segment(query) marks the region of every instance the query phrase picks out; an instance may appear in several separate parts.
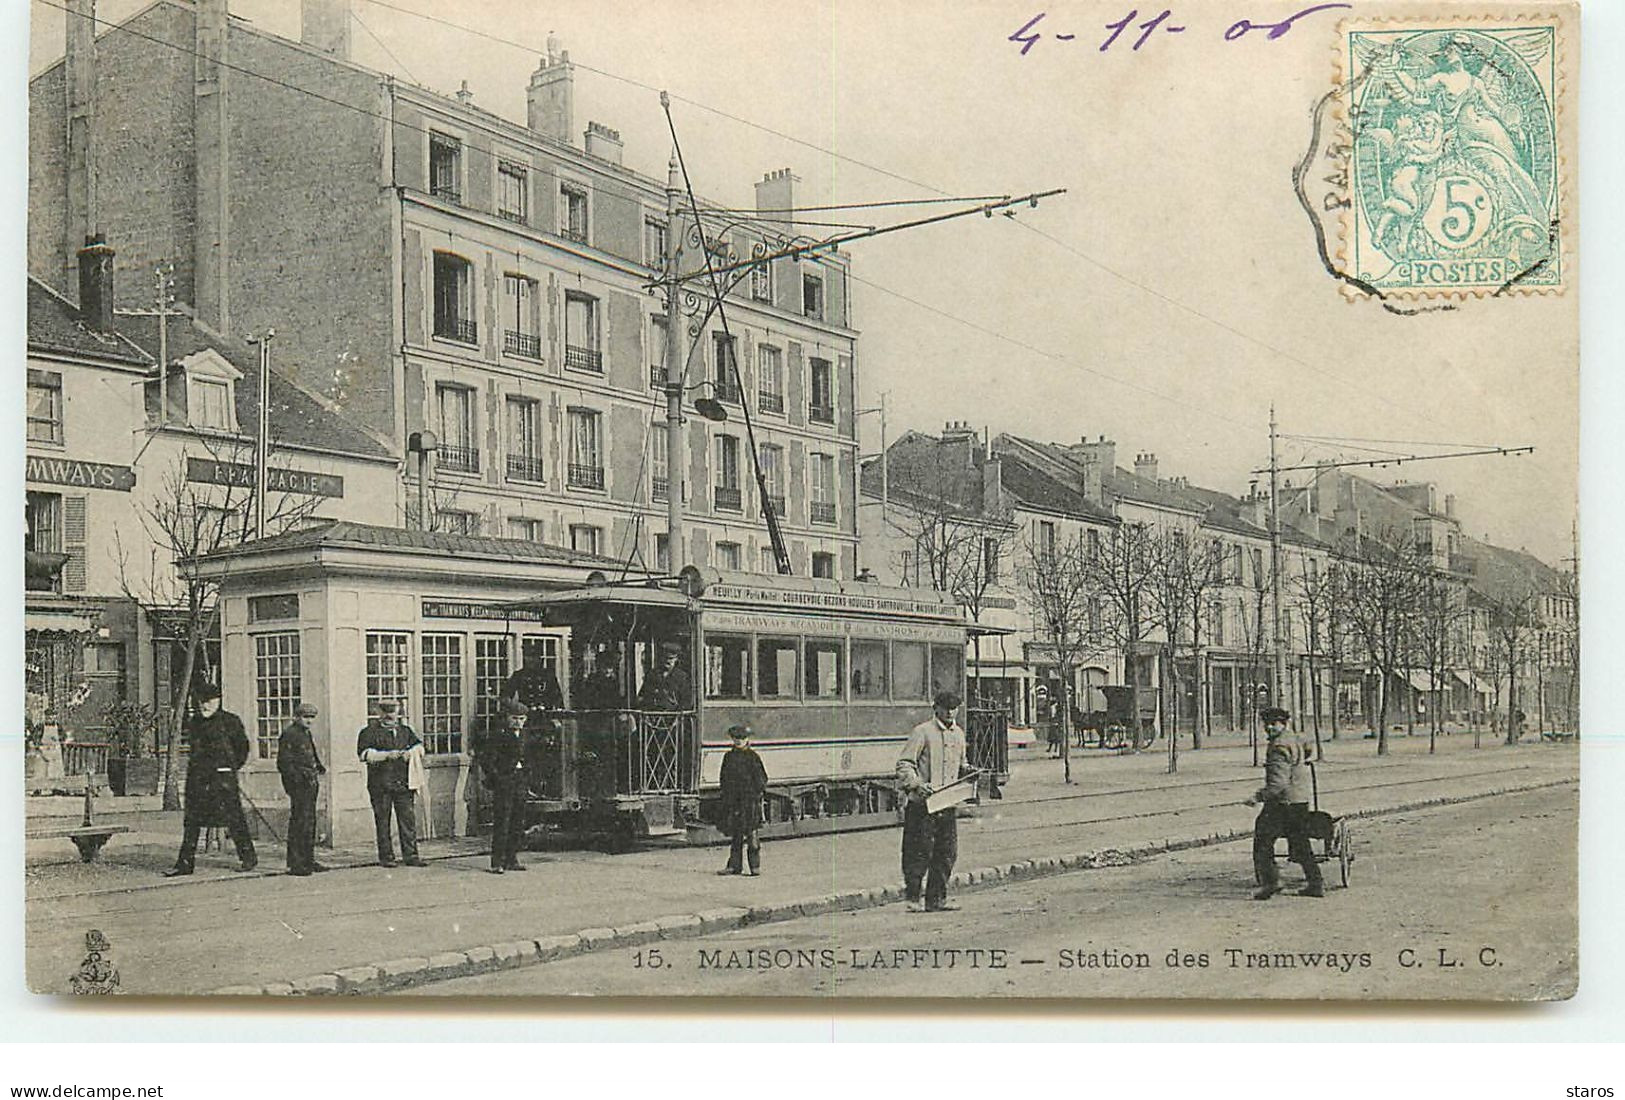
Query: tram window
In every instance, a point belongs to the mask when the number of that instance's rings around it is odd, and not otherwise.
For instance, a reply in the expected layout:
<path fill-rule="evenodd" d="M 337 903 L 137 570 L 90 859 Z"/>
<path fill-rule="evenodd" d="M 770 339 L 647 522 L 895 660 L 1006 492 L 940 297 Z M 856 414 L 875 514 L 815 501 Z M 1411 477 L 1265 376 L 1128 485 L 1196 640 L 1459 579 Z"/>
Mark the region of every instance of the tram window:
<path fill-rule="evenodd" d="M 795 639 L 762 637 L 757 640 L 757 696 L 762 699 L 795 699 L 797 694 L 798 643 Z"/>
<path fill-rule="evenodd" d="M 705 698 L 710 699 L 742 699 L 748 696 L 750 680 L 750 639 L 744 636 L 722 635 L 707 635 L 705 643 Z"/>
<path fill-rule="evenodd" d="M 888 690 L 886 662 L 886 643 L 882 641 L 854 641 L 851 646 L 851 686 L 853 699 L 886 699 Z"/>
<path fill-rule="evenodd" d="M 843 644 L 838 641 L 809 641 L 805 645 L 805 667 L 804 694 L 806 698 L 839 698 L 842 694 L 842 668 Z"/>
<path fill-rule="evenodd" d="M 894 642 L 892 646 L 893 666 L 893 698 L 899 700 L 922 700 L 928 697 L 928 650 L 926 644 L 915 642 Z"/>
<path fill-rule="evenodd" d="M 931 649 L 932 667 L 932 694 L 946 690 L 957 694 L 963 691 L 964 672 L 963 667 L 964 657 L 963 650 L 957 647 L 933 645 Z"/>

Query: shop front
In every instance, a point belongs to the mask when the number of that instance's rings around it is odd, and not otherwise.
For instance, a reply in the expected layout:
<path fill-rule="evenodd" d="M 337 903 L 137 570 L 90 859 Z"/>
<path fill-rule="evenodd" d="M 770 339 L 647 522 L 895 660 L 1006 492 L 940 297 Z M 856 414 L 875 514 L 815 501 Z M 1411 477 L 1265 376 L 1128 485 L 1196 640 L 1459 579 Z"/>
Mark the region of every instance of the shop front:
<path fill-rule="evenodd" d="M 221 582 L 221 670 L 224 707 L 242 716 L 253 744 L 242 787 L 256 806 L 286 812 L 275 760 L 278 735 L 302 700 L 321 709 L 313 725 L 319 755 L 328 767 L 318 808 L 318 833 L 334 847 L 364 847 L 374 835 L 365 771 L 355 749 L 357 736 L 382 700 L 393 700 L 425 743 L 425 787 L 419 790 L 420 835 L 433 838 L 472 833 L 479 823 L 469 754 L 473 733 L 495 710 L 501 685 L 510 673 L 530 662 L 552 667 L 562 685 L 570 682 L 565 630 L 544 623 L 542 611 L 512 606 L 546 591 L 584 585 L 595 571 L 616 568 L 608 561 L 537 543 L 402 530 L 341 522 L 253 543 L 191 563 L 190 567 Z"/>

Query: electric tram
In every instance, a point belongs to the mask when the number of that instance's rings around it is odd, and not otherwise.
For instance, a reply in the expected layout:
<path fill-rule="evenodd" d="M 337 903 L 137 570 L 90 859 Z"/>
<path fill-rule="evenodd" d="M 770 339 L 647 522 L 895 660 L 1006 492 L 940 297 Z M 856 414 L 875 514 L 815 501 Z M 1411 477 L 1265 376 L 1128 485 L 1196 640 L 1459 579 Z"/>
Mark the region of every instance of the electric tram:
<path fill-rule="evenodd" d="M 543 820 L 576 825 L 609 825 L 631 836 L 667 836 L 704 830 L 714 819 L 721 759 L 735 724 L 749 724 L 769 776 L 766 836 L 895 824 L 900 806 L 892 781 L 897 758 L 912 727 L 930 717 L 933 693 L 948 688 L 964 699 L 967 623 L 960 606 L 944 593 L 859 582 L 688 569 L 663 581 L 600 584 L 526 601 L 550 625 L 568 628 L 568 708 L 531 715 L 543 734 L 534 802 Z M 968 754 L 974 765 L 1007 775 L 1005 723 L 974 713 L 967 716 Z"/>

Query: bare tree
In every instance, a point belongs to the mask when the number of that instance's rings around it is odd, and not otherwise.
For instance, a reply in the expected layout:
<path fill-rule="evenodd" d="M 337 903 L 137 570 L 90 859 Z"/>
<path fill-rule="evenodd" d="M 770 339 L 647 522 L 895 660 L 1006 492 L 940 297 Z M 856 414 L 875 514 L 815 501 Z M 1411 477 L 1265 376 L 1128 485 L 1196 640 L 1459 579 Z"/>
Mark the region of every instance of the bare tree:
<path fill-rule="evenodd" d="M 183 451 L 161 476 L 155 493 L 137 506 L 137 516 L 145 536 L 145 547 L 128 546 L 117 529 L 111 551 L 117 564 L 122 592 L 145 613 L 162 612 L 178 623 L 183 651 L 181 674 L 163 725 L 163 808 L 179 809 L 179 734 L 207 639 L 216 631 L 220 577 L 205 579 L 179 567 L 181 563 L 237 546 L 255 536 L 255 489 L 252 475 L 240 477 L 245 466 L 252 470 L 253 444 L 232 438 L 201 437 L 196 444 L 225 476 L 208 482 L 189 478 L 189 460 L 203 456 Z M 279 534 L 309 519 L 322 498 L 290 493 L 268 494 L 265 524 L 267 535 Z"/>
<path fill-rule="evenodd" d="M 1456 636 L 1466 614 L 1466 605 L 1459 581 L 1434 568 L 1419 576 L 1417 613 L 1415 617 L 1416 639 L 1430 679 L 1429 753 L 1436 753 L 1437 737 L 1443 730 L 1446 697 L 1443 685 L 1452 659 L 1456 654 Z"/>
<path fill-rule="evenodd" d="M 1148 585 L 1151 619 L 1163 632 L 1165 714 L 1171 724 L 1168 731 L 1170 775 L 1178 771 L 1178 732 L 1182 687 L 1179 669 L 1179 646 L 1186 645 L 1191 656 L 1197 681 L 1198 713 L 1193 724 L 1193 749 L 1201 749 L 1201 695 L 1204 690 L 1201 647 L 1207 596 L 1218 583 L 1221 563 L 1216 542 L 1198 533 L 1194 535 L 1178 529 L 1169 529 L 1151 537 L 1148 549 L 1152 567 Z"/>
<path fill-rule="evenodd" d="M 1322 693 L 1317 659 L 1325 652 L 1332 660 L 1334 671 L 1332 711 L 1334 738 L 1336 726 L 1336 677 L 1340 672 L 1334 651 L 1338 647 L 1329 630 L 1338 575 L 1335 569 L 1320 569 L 1316 558 L 1303 554 L 1303 567 L 1292 579 L 1292 595 L 1299 608 L 1305 629 L 1305 648 L 1303 656 L 1310 684 L 1310 707 L 1317 759 L 1322 757 Z"/>
<path fill-rule="evenodd" d="M 1391 686 L 1407 663 L 1407 639 L 1418 601 L 1419 578 L 1429 572 L 1409 537 L 1388 532 L 1386 538 L 1361 538 L 1347 542 L 1340 552 L 1346 583 L 1342 591 L 1342 607 L 1369 660 L 1380 676 L 1377 711 L 1377 755 L 1386 755 Z"/>
<path fill-rule="evenodd" d="M 1499 668 L 1506 674 L 1508 687 L 1506 713 L 1507 719 L 1506 744 L 1515 744 L 1521 736 L 1520 699 L 1518 679 L 1520 669 L 1530 660 L 1528 649 L 1532 638 L 1537 637 L 1541 624 L 1538 608 L 1538 595 L 1532 586 L 1526 585 L 1504 595 L 1501 599 L 1493 601 L 1490 618 L 1492 649 L 1497 651 Z"/>
<path fill-rule="evenodd" d="M 1265 658 L 1269 641 L 1265 623 L 1266 598 L 1270 589 L 1261 569 L 1254 568 L 1250 592 L 1240 603 L 1241 611 L 1240 620 L 1244 649 L 1248 656 L 1248 665 L 1251 688 L 1245 701 L 1247 716 L 1249 744 L 1251 748 L 1253 766 L 1259 766 L 1258 722 L 1259 696 L 1258 686 L 1265 682 Z"/>
<path fill-rule="evenodd" d="M 1093 597 L 1092 570 L 1087 561 L 1088 552 L 1081 536 L 1053 547 L 1026 539 L 1016 573 L 1033 615 L 1035 630 L 1053 651 L 1060 673 L 1061 755 L 1065 782 L 1071 784 L 1069 721 L 1073 681 L 1080 658 L 1090 649 L 1093 638 L 1090 609 Z"/>
<path fill-rule="evenodd" d="M 1151 611 L 1151 591 L 1156 573 L 1156 558 L 1153 535 L 1144 523 L 1125 523 L 1112 531 L 1110 536 L 1086 547 L 1079 543 L 1081 564 L 1089 593 L 1099 599 L 1102 607 L 1102 629 L 1124 658 L 1125 675 L 1130 701 L 1131 744 L 1137 752 L 1149 742 L 1143 739 L 1140 716 L 1140 688 L 1137 667 L 1138 650 L 1145 636 Z"/>

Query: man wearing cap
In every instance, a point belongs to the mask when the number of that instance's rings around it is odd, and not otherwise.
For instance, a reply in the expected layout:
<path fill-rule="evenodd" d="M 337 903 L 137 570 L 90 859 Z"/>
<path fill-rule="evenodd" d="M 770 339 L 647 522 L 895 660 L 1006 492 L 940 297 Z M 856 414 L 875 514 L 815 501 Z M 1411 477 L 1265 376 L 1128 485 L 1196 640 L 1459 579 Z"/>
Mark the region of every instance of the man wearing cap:
<path fill-rule="evenodd" d="M 400 837 L 401 853 L 406 867 L 428 866 L 419 856 L 416 837 L 416 811 L 414 794 L 409 784 L 410 770 L 406 754 L 421 741 L 411 727 L 399 719 L 399 703 L 385 698 L 377 703 L 377 715 L 358 733 L 357 754 L 368 767 L 367 788 L 374 814 L 379 864 L 385 867 L 396 866 L 390 832 L 390 817 L 393 812 Z"/>
<path fill-rule="evenodd" d="M 639 710 L 672 712 L 688 710 L 692 705 L 689 679 L 680 666 L 683 647 L 679 643 L 667 642 L 662 644 L 656 665 L 645 678 L 637 699 L 637 706 Z"/>
<path fill-rule="evenodd" d="M 475 761 L 493 798 L 492 846 L 489 871 L 494 874 L 526 870 L 517 857 L 525 822 L 526 793 L 525 762 L 529 708 L 517 700 L 509 699 L 503 703 L 501 723 L 488 725 L 476 733 L 472 745 Z"/>
<path fill-rule="evenodd" d="M 1265 784 L 1247 801 L 1247 805 L 1262 804 L 1254 828 L 1253 861 L 1258 885 L 1254 900 L 1268 900 L 1282 890 L 1275 860 L 1276 838 L 1286 836 L 1290 859 L 1303 867 L 1307 885 L 1298 893 L 1310 897 L 1324 897 L 1322 873 L 1310 847 L 1308 827 L 1310 777 L 1307 773 L 1313 751 L 1298 734 L 1289 731 L 1290 713 L 1279 707 L 1266 707 L 1260 713 L 1267 737 Z"/>
<path fill-rule="evenodd" d="M 295 709 L 295 716 L 282 731 L 278 742 L 277 763 L 283 786 L 290 800 L 287 842 L 287 866 L 289 874 L 300 877 L 328 869 L 316 861 L 314 855 L 316 836 L 316 807 L 320 778 L 326 771 L 317 753 L 309 722 L 320 713 L 315 705 L 301 702 Z"/>
<path fill-rule="evenodd" d="M 927 812 L 926 799 L 935 790 L 959 779 L 965 763 L 965 737 L 954 716 L 962 701 L 954 691 L 940 691 L 933 700 L 933 717 L 913 728 L 896 767 L 897 778 L 906 798 L 902 844 L 902 864 L 907 902 L 915 910 L 944 911 L 957 909 L 946 900 L 948 882 L 957 856 L 957 807 L 951 806 L 932 814 Z"/>
<path fill-rule="evenodd" d="M 754 732 L 748 724 L 731 726 L 728 732 L 732 745 L 722 760 L 719 778 L 723 830 L 732 838 L 727 866 L 719 874 L 738 875 L 743 873 L 743 856 L 748 858 L 750 876 L 760 874 L 760 850 L 759 831 L 763 823 L 763 797 L 769 780 L 761 757 L 749 745 Z"/>
<path fill-rule="evenodd" d="M 197 713 L 188 720 L 186 734 L 189 751 L 185 788 L 183 841 L 174 867 L 163 873 L 168 877 L 193 874 L 199 831 L 205 827 L 226 827 L 239 855 L 239 871 L 252 871 L 257 865 L 257 856 L 248 831 L 238 785 L 237 771 L 248 761 L 249 743 L 242 721 L 236 715 L 221 709 L 221 693 L 217 687 L 207 684 L 196 691 Z"/>

